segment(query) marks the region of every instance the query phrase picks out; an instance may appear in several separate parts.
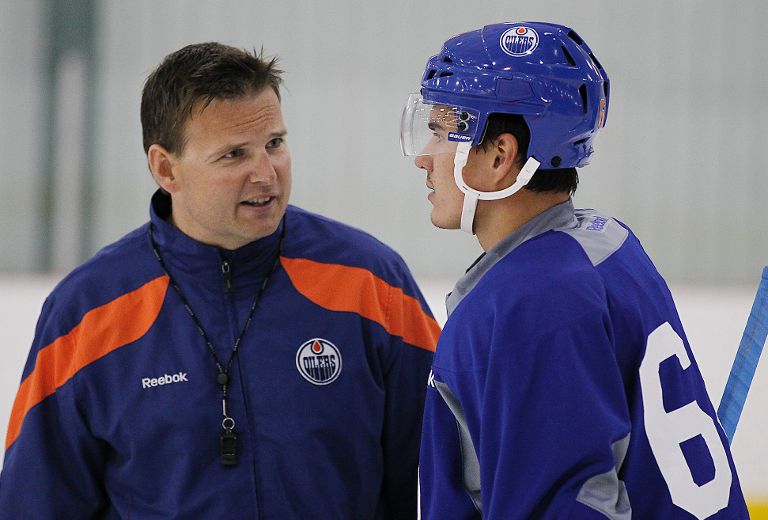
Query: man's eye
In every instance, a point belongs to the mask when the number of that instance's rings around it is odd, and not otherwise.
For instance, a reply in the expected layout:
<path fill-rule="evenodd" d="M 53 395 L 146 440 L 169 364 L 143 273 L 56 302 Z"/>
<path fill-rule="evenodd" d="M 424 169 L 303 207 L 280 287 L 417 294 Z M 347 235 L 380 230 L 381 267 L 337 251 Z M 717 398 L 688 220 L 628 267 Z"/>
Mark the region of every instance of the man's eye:
<path fill-rule="evenodd" d="M 242 156 L 245 153 L 243 149 L 239 148 L 237 149 L 232 150 L 224 155 L 223 158 L 230 159 L 238 158 Z"/>
<path fill-rule="evenodd" d="M 268 148 L 276 148 L 280 146 L 284 141 L 285 140 L 281 137 L 277 137 L 269 141 L 267 145 Z"/>

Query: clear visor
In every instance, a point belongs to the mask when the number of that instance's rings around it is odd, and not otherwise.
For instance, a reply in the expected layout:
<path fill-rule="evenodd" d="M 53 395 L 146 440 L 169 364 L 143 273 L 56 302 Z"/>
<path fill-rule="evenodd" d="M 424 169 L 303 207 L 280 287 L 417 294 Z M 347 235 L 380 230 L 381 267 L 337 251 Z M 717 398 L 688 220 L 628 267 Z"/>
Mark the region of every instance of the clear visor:
<path fill-rule="evenodd" d="M 478 111 L 464 107 L 425 103 L 421 95 L 415 93 L 410 95 L 402 114 L 400 139 L 402 152 L 406 156 L 432 155 L 455 152 L 459 142 L 472 142 L 477 131 Z"/>

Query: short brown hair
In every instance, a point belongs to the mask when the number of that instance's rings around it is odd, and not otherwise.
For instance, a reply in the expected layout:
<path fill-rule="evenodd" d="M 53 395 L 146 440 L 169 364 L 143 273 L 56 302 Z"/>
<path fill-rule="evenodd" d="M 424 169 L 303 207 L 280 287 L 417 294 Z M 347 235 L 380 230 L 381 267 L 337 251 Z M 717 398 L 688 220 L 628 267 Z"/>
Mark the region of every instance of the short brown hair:
<path fill-rule="evenodd" d="M 249 51 L 214 42 L 208 42 L 189 45 L 165 57 L 161 64 L 150 74 L 145 83 L 141 101 L 141 118 L 144 149 L 146 153 L 151 145 L 157 143 L 173 153 L 180 153 L 184 146 L 184 126 L 194 107 L 199 103 L 201 112 L 215 99 L 235 99 L 246 95 L 260 93 L 265 87 L 271 87 L 280 100 L 281 70 L 277 69 L 278 57 L 264 58 L 263 52 Z"/>

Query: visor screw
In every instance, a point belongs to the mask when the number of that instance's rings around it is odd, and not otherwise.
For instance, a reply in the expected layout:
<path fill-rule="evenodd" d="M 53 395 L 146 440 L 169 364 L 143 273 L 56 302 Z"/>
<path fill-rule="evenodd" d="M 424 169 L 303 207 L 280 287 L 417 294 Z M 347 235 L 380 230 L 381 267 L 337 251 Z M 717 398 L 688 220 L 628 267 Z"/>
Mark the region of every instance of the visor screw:
<path fill-rule="evenodd" d="M 551 160 L 551 164 L 554 168 L 558 168 L 560 165 L 562 161 L 561 157 L 557 156 L 554 156 Z"/>
<path fill-rule="evenodd" d="M 467 122 L 465 121 L 459 121 L 457 124 L 457 126 L 458 130 L 462 132 L 466 132 L 469 126 Z"/>

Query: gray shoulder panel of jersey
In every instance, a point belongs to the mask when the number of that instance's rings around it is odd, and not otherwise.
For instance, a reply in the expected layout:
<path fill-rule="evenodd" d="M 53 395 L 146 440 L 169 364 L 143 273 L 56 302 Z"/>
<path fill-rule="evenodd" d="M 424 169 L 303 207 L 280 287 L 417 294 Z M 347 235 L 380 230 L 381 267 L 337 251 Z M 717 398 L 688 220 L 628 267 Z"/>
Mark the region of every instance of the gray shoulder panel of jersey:
<path fill-rule="evenodd" d="M 577 227 L 557 230 L 573 237 L 581 246 L 594 266 L 599 265 L 619 249 L 626 240 L 629 234 L 625 228 L 612 218 L 601 215 L 591 210 L 578 210 L 575 212 L 578 223 Z"/>
<path fill-rule="evenodd" d="M 482 513 L 482 510 L 479 460 L 469 432 L 465 415 L 460 403 L 445 383 L 439 381 L 435 381 L 435 386 L 454 416 L 457 424 L 462 458 L 462 470 L 463 482 L 465 489 L 478 512 Z"/>
<path fill-rule="evenodd" d="M 631 520 L 632 516 L 631 506 L 625 484 L 618 477 L 618 473 L 622 465 L 628 449 L 630 436 L 628 435 L 612 444 L 615 467 L 607 472 L 594 476 L 587 480 L 581 488 L 576 500 L 601 513 L 611 520 Z"/>
<path fill-rule="evenodd" d="M 462 278 L 458 280 L 453 290 L 446 296 L 446 306 L 449 317 L 466 295 L 470 293 L 479 282 L 494 265 L 512 251 L 528 240 L 539 235 L 551 230 L 562 230 L 574 228 L 578 225 L 571 199 L 565 202 L 549 208 L 529 221 L 505 238 L 489 251 L 471 268 L 465 274 Z"/>
<path fill-rule="evenodd" d="M 535 217 L 499 243 L 471 268 L 456 284 L 453 290 L 446 296 L 446 306 L 449 317 L 465 296 L 469 294 L 491 268 L 505 256 L 528 240 L 550 230 L 562 232 L 572 236 L 581 246 L 595 267 L 620 248 L 629 235 L 628 231 L 615 220 L 600 214 L 593 210 L 575 210 L 570 200 L 547 210 Z"/>

